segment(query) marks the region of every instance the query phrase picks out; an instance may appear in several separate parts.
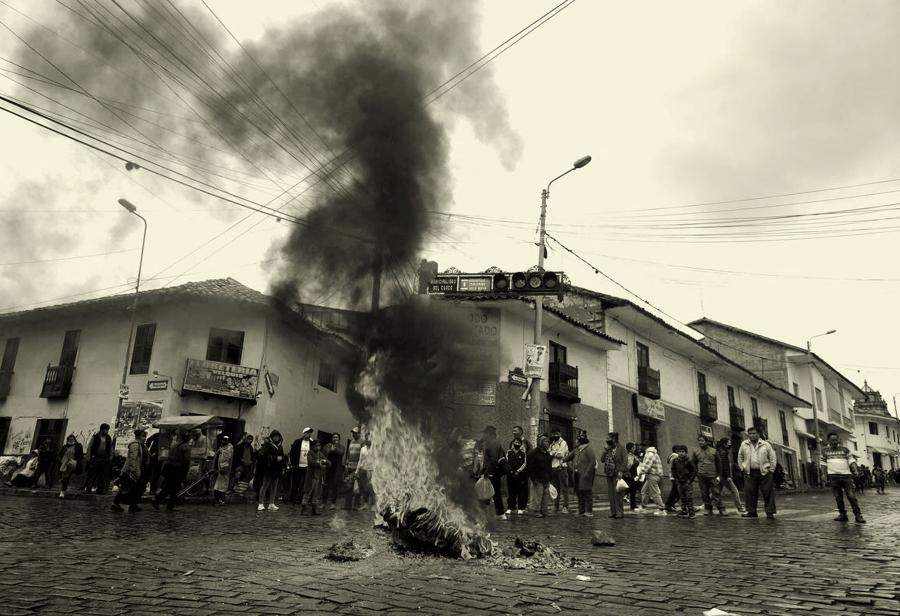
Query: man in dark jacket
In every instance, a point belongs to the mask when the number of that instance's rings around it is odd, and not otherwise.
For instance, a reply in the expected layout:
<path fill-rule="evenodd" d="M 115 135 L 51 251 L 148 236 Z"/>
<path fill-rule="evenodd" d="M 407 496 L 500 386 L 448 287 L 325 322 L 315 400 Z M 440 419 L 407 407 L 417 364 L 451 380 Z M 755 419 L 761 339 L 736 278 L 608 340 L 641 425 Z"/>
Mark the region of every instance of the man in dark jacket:
<path fill-rule="evenodd" d="M 128 504 L 130 513 L 140 511 L 139 503 L 146 484 L 147 471 L 149 464 L 149 456 L 144 442 L 146 438 L 146 431 L 140 428 L 134 431 L 134 439 L 128 446 L 127 456 L 118 481 L 119 489 L 110 508 L 113 512 L 123 512 L 122 504 Z"/>
<path fill-rule="evenodd" d="M 505 457 L 505 451 L 498 440 L 496 427 L 488 425 L 483 432 L 483 475 L 488 478 L 494 489 L 493 498 L 497 519 L 508 519 L 505 510 L 502 493 L 502 478 L 508 468 L 508 464 Z"/>
<path fill-rule="evenodd" d="M 549 485 L 552 478 L 552 456 L 549 451 L 550 443 L 548 435 L 541 435 L 538 439 L 538 445 L 528 455 L 526 469 L 532 483 L 532 487 L 536 490 L 534 497 L 537 510 L 537 517 L 546 517 L 550 500 L 549 491 Z"/>
<path fill-rule="evenodd" d="M 109 434 L 110 426 L 106 422 L 99 426 L 99 431 L 92 436 L 87 446 L 87 461 L 86 476 L 82 490 L 89 493 L 95 486 L 97 495 L 107 492 L 113 452 L 112 439 Z"/>
<path fill-rule="evenodd" d="M 240 442 L 234 447 L 234 461 L 233 465 L 235 480 L 238 481 L 249 482 L 252 477 L 253 466 L 256 461 L 257 454 L 253 447 L 253 434 L 245 433 Z"/>
<path fill-rule="evenodd" d="M 722 472 L 720 459 L 715 450 L 711 447 L 708 439 L 703 435 L 698 435 L 698 449 L 693 452 L 692 461 L 695 467 L 700 490 L 705 509 L 705 515 L 712 515 L 714 507 L 723 516 L 727 515 L 721 500 L 721 483 Z"/>
<path fill-rule="evenodd" d="M 191 433 L 185 430 L 180 433 L 178 443 L 171 442 L 169 447 L 168 456 L 162 468 L 163 486 L 150 502 L 154 509 L 158 509 L 161 502 L 168 496 L 167 509 L 171 511 L 175 510 L 179 493 L 191 464 Z"/>
<path fill-rule="evenodd" d="M 258 452 L 256 474 L 262 478 L 262 482 L 259 492 L 259 498 L 258 511 L 279 511 L 275 501 L 277 497 L 278 484 L 286 466 L 286 458 L 282 445 L 283 441 L 281 433 L 277 430 L 273 430 Z"/>
<path fill-rule="evenodd" d="M 618 481 L 623 478 L 627 465 L 627 454 L 625 449 L 619 442 L 619 436 L 617 432 L 609 432 L 606 443 L 607 447 L 601 456 L 604 471 L 606 478 L 610 508 L 610 518 L 624 519 L 624 494 L 616 490 Z"/>
<path fill-rule="evenodd" d="M 682 509 L 678 516 L 684 517 L 695 518 L 692 496 L 692 487 L 693 482 L 696 477 L 696 467 L 688 455 L 688 451 L 687 447 L 683 445 L 678 445 L 678 456 L 671 462 L 671 473 L 677 486 Z"/>
<path fill-rule="evenodd" d="M 589 442 L 587 431 L 582 431 L 578 437 L 576 448 L 566 456 L 566 461 L 571 461 L 574 469 L 575 479 L 575 486 L 579 504 L 579 515 L 586 517 L 593 517 L 593 487 L 596 470 L 597 458 Z"/>
<path fill-rule="evenodd" d="M 735 469 L 731 451 L 731 441 L 726 437 L 722 437 L 716 444 L 716 451 L 719 458 L 720 472 L 720 494 L 723 489 L 728 489 L 732 495 L 736 509 L 740 512 L 745 511 L 739 490 L 735 484 L 733 477 Z"/>

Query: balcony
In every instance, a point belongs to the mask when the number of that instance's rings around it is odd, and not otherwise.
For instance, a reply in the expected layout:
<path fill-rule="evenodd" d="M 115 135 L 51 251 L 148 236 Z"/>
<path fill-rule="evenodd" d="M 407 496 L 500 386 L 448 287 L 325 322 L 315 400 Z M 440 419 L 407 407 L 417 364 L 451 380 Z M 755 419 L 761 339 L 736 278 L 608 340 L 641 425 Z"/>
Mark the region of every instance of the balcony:
<path fill-rule="evenodd" d="M 638 366 L 638 388 L 640 395 L 656 400 L 660 399 L 661 395 L 660 382 L 660 372 L 646 366 Z"/>
<path fill-rule="evenodd" d="M 215 361 L 195 359 L 188 359 L 186 369 L 184 383 L 182 388 L 183 392 L 195 392 L 207 396 L 212 396 L 240 400 L 256 405 L 257 397 L 259 370 L 255 368 Z"/>
<path fill-rule="evenodd" d="M 75 369 L 74 366 L 63 365 L 55 366 L 50 365 L 47 369 L 40 397 L 50 399 L 63 399 L 68 397 L 70 392 Z"/>
<path fill-rule="evenodd" d="M 714 422 L 718 419 L 717 410 L 717 398 L 705 392 L 699 394 L 699 403 L 701 421 L 710 422 Z"/>
<path fill-rule="evenodd" d="M 562 399 L 572 403 L 580 402 L 578 391 L 578 368 L 563 363 L 555 362 L 550 362 L 549 368 L 548 395 Z"/>
<path fill-rule="evenodd" d="M 754 426 L 762 439 L 768 439 L 768 420 L 762 418 L 762 417 L 757 416 L 753 418 L 753 426 Z"/>
<path fill-rule="evenodd" d="M 730 424 L 733 431 L 743 431 L 746 429 L 744 409 L 736 406 L 730 406 L 729 409 Z"/>

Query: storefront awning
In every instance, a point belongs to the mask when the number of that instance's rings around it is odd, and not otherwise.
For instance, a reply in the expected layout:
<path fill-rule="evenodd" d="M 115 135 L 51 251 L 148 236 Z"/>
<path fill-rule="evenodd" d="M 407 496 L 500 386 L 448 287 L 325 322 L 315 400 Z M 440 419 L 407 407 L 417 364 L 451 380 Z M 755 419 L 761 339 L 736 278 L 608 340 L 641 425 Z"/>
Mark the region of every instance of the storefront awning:
<path fill-rule="evenodd" d="M 162 418 L 154 423 L 154 427 L 161 428 L 169 427 L 170 428 L 178 428 L 187 430 L 203 426 L 208 426 L 215 427 L 223 425 L 222 421 L 219 417 L 211 415 L 188 415 L 186 416 L 171 416 Z"/>
<path fill-rule="evenodd" d="M 895 450 L 887 448 L 875 446 L 867 446 L 867 449 L 869 452 L 878 453 L 891 456 L 895 456 L 900 455 L 900 451 Z"/>

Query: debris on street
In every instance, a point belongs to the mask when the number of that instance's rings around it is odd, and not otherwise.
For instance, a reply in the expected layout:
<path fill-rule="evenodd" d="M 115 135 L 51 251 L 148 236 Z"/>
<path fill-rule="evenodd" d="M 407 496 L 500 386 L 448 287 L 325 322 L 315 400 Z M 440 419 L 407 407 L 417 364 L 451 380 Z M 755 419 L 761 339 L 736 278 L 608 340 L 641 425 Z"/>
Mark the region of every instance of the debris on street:
<path fill-rule="evenodd" d="M 514 542 L 513 546 L 507 547 L 488 558 L 488 562 L 496 566 L 508 569 L 583 569 L 592 568 L 590 564 L 580 559 L 564 556 L 537 541 L 527 540 L 517 537 Z"/>
<path fill-rule="evenodd" d="M 356 562 L 368 558 L 374 554 L 375 550 L 371 544 L 358 544 L 354 539 L 348 539 L 339 543 L 333 544 L 329 549 L 326 558 L 333 561 L 340 562 Z"/>

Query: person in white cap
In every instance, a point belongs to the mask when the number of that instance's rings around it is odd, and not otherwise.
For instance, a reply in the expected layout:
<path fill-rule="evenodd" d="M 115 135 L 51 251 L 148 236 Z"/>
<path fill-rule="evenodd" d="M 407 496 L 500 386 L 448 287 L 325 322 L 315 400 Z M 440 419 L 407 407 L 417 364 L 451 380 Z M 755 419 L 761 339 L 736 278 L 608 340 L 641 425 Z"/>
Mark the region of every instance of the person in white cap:
<path fill-rule="evenodd" d="M 300 437 L 293 442 L 289 452 L 289 462 L 291 470 L 291 480 L 289 498 L 290 503 L 295 505 L 301 503 L 308 464 L 307 457 L 311 447 L 313 428 L 309 427 L 305 427 Z"/>

